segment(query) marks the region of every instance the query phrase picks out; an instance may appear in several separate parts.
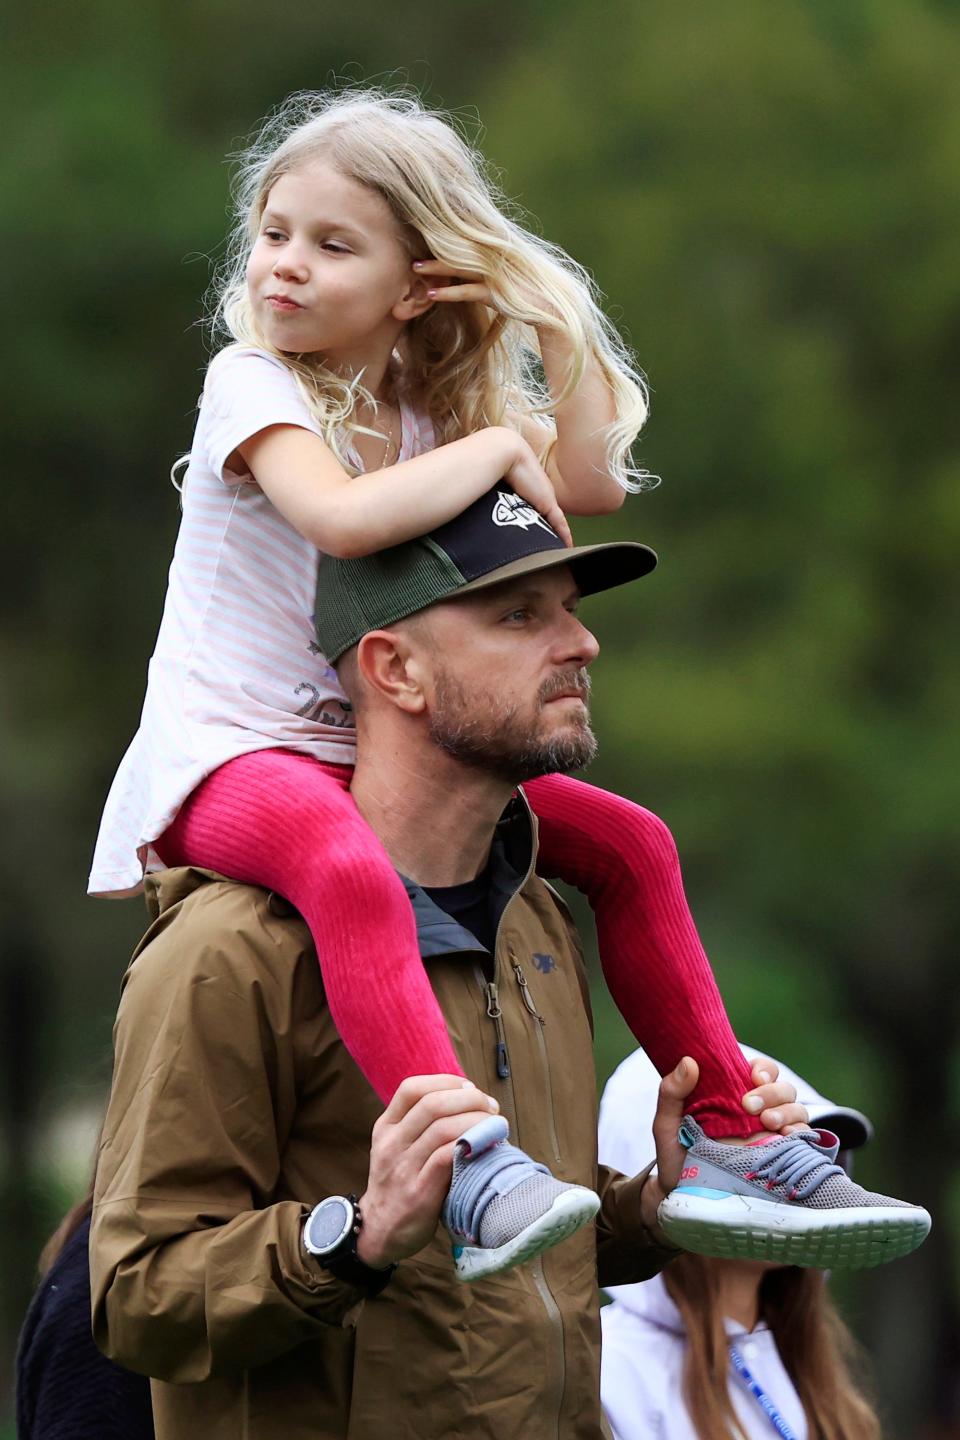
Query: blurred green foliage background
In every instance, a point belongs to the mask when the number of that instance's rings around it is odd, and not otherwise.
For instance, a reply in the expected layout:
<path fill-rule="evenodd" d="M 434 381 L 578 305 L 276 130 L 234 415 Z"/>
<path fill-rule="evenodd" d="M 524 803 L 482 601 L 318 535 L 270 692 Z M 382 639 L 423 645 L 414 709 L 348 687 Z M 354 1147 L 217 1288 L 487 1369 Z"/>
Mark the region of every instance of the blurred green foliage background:
<path fill-rule="evenodd" d="M 179 514 L 168 466 L 189 444 L 205 358 L 200 301 L 226 228 L 227 154 L 285 93 L 342 78 L 412 83 L 475 129 L 509 193 L 596 275 L 652 382 L 654 411 L 639 453 L 665 483 L 610 520 L 577 522 L 578 537 L 641 536 L 661 551 L 661 570 L 641 591 L 597 598 L 586 613 L 604 645 L 594 687 L 602 753 L 593 778 L 636 797 L 668 819 L 679 843 L 692 904 L 740 1035 L 795 1065 L 834 1098 L 866 1109 L 880 1133 L 857 1178 L 926 1204 L 936 1216 L 933 1237 L 912 1259 L 838 1284 L 844 1311 L 869 1350 L 891 1437 L 960 1436 L 957 944 L 960 777 L 956 745 L 960 422 L 947 390 L 960 354 L 960 8 L 949 0 L 511 0 L 406 0 L 342 7 L 208 0 L 193 4 L 51 0 L 8 18 L 0 157 L 6 282 L 5 499 L 0 541 L 0 1264 L 0 1415 L 8 1402 L 13 1350 L 41 1242 L 63 1208 L 84 1186 L 110 1067 L 110 1030 L 120 977 L 143 920 L 138 902 L 98 904 L 83 897 L 87 863 L 105 791 L 136 721 Z M 598 989 L 598 1071 L 603 1078 L 632 1042 Z"/>

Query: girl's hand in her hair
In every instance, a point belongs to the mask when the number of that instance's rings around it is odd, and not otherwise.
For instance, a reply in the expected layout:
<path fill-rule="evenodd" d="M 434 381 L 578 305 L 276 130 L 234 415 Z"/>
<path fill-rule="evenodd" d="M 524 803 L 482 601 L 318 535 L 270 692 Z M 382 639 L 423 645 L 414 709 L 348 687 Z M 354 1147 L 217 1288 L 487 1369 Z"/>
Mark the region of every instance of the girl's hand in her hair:
<path fill-rule="evenodd" d="M 427 292 L 429 298 L 437 304 L 453 304 L 469 302 L 481 303 L 498 313 L 502 313 L 499 302 L 482 275 L 466 272 L 434 259 L 413 261 L 413 269 L 418 276 L 432 283 Z M 543 296 L 531 294 L 531 307 L 552 313 L 549 303 Z"/>
<path fill-rule="evenodd" d="M 432 283 L 427 292 L 430 299 L 442 304 L 470 302 L 480 302 L 497 311 L 498 306 L 485 280 L 479 275 L 465 273 L 435 259 L 413 261 L 413 268 L 417 275 Z"/>
<path fill-rule="evenodd" d="M 553 483 L 528 442 L 518 432 L 505 427 L 492 427 L 487 433 L 504 437 L 507 453 L 507 465 L 503 472 L 505 480 L 515 492 L 538 512 L 568 547 L 573 544 L 572 534 L 564 513 L 559 504 Z"/>

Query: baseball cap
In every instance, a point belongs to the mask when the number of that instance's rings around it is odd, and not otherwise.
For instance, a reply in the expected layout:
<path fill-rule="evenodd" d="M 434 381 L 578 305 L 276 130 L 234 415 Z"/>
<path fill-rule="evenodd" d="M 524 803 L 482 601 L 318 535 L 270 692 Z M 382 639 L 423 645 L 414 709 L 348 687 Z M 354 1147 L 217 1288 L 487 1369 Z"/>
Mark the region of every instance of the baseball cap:
<path fill-rule="evenodd" d="M 600 1105 L 599 1130 L 599 1156 L 601 1161 L 631 1175 L 638 1173 L 654 1158 L 653 1121 L 659 1090 L 660 1076 L 644 1052 L 638 1049 L 624 1060 L 607 1082 Z M 868 1142 L 875 1134 L 870 1120 L 859 1110 L 833 1103 L 788 1066 L 768 1053 L 741 1043 L 740 1048 L 749 1064 L 758 1058 L 773 1058 L 778 1067 L 779 1078 L 795 1085 L 798 1100 L 807 1107 L 812 1126 L 829 1129 L 839 1137 L 841 1150 L 854 1150 Z"/>
<path fill-rule="evenodd" d="M 655 552 L 639 542 L 623 541 L 568 547 L 535 509 L 502 483 L 490 490 L 453 519 L 424 536 L 361 558 L 321 557 L 314 624 L 320 649 L 332 665 L 369 631 L 383 628 L 455 595 L 475 592 L 532 572 L 568 565 L 583 596 L 618 586 L 648 574 L 658 564 Z"/>

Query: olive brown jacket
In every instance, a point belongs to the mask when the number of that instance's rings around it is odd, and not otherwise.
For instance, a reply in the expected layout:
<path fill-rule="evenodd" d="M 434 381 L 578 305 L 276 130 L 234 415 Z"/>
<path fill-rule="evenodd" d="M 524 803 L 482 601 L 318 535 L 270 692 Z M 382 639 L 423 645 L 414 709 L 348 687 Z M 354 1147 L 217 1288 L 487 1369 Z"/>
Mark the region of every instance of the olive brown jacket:
<path fill-rule="evenodd" d="M 365 1189 L 371 1128 L 382 1106 L 339 1040 L 327 1006 L 310 934 L 300 917 L 277 896 L 192 868 L 163 872 L 147 884 L 153 923 L 126 973 L 115 1033 L 115 1074 L 100 1150 L 91 1243 L 94 1334 L 103 1351 L 121 1364 L 151 1376 L 157 1440 L 486 1440 L 596 1440 L 600 1436 L 598 1284 L 647 1279 L 663 1262 L 640 1222 L 640 1182 L 596 1165 L 596 1103 L 588 991 L 576 936 L 559 900 L 533 872 L 536 824 L 519 798 L 499 826 L 492 871 L 502 904 L 494 955 L 411 885 L 423 958 L 466 1073 L 499 1101 L 515 1142 L 563 1179 L 599 1188 L 603 1204 L 596 1221 L 533 1262 L 470 1286 L 457 1282 L 443 1229 L 423 1252 L 400 1265 L 386 1289 L 373 1299 L 320 1269 L 301 1249 L 301 1222 L 321 1197 Z"/>

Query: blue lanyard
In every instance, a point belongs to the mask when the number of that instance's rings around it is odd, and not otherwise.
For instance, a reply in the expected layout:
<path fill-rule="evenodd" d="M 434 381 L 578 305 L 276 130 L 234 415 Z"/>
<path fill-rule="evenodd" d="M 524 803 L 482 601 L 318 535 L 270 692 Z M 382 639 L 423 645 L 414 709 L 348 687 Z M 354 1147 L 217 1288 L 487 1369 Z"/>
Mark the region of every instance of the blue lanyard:
<path fill-rule="evenodd" d="M 787 1424 L 765 1392 L 755 1380 L 735 1346 L 731 1345 L 729 1349 L 730 1360 L 734 1369 L 741 1378 L 750 1394 L 754 1397 L 775 1430 L 785 1440 L 798 1440 L 797 1435 Z"/>

